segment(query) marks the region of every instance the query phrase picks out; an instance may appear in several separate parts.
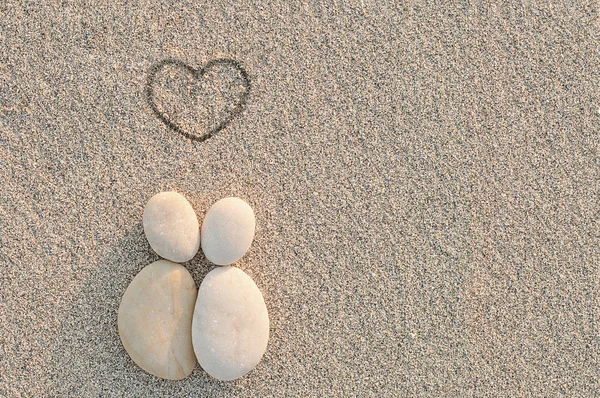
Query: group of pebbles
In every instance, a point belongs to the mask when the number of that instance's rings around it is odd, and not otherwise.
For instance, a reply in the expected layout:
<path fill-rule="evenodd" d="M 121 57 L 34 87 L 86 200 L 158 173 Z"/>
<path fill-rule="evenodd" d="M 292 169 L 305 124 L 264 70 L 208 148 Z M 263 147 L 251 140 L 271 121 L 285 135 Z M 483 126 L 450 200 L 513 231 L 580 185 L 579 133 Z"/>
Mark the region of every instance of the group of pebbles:
<path fill-rule="evenodd" d="M 207 211 L 200 229 L 197 217 L 190 203 L 181 195 L 175 192 L 163 192 L 151 197 L 144 210 L 143 225 L 145 234 L 153 250 L 164 259 L 148 265 L 134 277 L 124 294 L 118 311 L 118 327 L 121 340 L 126 350 L 134 362 L 147 372 L 161 378 L 177 380 L 187 377 L 198 362 L 209 375 L 220 380 L 233 380 L 243 376 L 256 366 L 265 352 L 269 335 L 269 319 L 263 296 L 254 282 L 245 272 L 230 265 L 241 259 L 251 245 L 254 236 L 255 220 L 252 208 L 241 199 L 232 197 L 219 200 Z M 207 273 L 198 290 L 187 268 L 178 263 L 191 260 L 201 247 L 208 261 L 220 266 Z"/>

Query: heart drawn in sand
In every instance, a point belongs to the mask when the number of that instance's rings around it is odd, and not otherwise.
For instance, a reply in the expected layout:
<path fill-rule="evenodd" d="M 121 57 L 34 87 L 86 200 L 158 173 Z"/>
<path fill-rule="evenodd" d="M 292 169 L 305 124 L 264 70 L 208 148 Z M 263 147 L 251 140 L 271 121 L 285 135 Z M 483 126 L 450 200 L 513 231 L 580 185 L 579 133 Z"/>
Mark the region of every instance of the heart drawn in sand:
<path fill-rule="evenodd" d="M 238 61 L 224 58 L 210 61 L 200 69 L 196 69 L 179 60 L 169 59 L 163 60 L 152 67 L 148 77 L 146 89 L 146 97 L 150 107 L 157 118 L 161 120 L 166 126 L 192 140 L 204 141 L 225 128 L 231 120 L 241 112 L 245 106 L 250 89 L 250 80 L 246 71 Z"/>

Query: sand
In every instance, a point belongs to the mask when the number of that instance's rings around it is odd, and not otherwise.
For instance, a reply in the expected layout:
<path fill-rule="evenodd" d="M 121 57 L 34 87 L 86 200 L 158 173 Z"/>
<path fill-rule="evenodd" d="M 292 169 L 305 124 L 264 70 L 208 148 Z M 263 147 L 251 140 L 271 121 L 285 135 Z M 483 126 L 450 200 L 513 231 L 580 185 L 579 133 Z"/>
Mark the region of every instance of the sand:
<path fill-rule="evenodd" d="M 598 2 L 485 6 L 414 6 L 406 2 L 343 0 L 280 7 L 261 0 L 229 4 L 210 2 L 47 1 L 37 5 L 9 0 L 0 7 L 0 396 L 98 397 L 235 396 L 591 396 L 600 390 L 600 227 L 599 223 L 600 173 L 600 30 Z M 130 360 L 118 339 L 117 312 L 120 298 L 137 272 L 158 258 L 144 237 L 141 221 L 145 201 L 162 190 L 176 190 L 188 198 L 201 219 L 212 203 L 226 196 L 240 196 L 256 210 L 257 230 L 252 247 L 238 265 L 256 281 L 269 308 L 271 335 L 263 361 L 247 376 L 235 382 L 215 382 L 199 367 L 183 382 L 163 381 L 145 373 Z M 167 127 L 152 111 L 144 94 L 148 74 L 157 63 L 173 57 L 196 69 L 218 57 L 238 60 L 252 82 L 245 108 L 223 129 L 204 142 L 193 141 Z M 156 91 L 187 124 L 199 124 L 236 102 L 217 88 L 236 77 L 213 79 L 193 91 L 175 72 Z M 212 266 L 200 255 L 186 264 L 198 285 Z M 203 93 L 191 110 L 167 98 Z"/>

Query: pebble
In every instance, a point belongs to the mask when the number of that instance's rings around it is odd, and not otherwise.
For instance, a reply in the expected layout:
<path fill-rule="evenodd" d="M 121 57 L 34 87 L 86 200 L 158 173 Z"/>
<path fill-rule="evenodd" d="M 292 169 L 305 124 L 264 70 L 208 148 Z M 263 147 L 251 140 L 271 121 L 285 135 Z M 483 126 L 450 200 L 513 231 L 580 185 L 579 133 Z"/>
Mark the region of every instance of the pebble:
<path fill-rule="evenodd" d="M 178 380 L 187 377 L 195 366 L 196 360 L 192 344 L 192 318 L 197 295 L 197 290 L 191 275 L 182 265 L 163 260 L 159 260 L 147 266 L 136 275 L 124 293 L 119 309 L 117 322 L 120 337 L 125 349 L 135 363 L 148 373 L 164 379 Z"/>
<path fill-rule="evenodd" d="M 197 217 L 191 205 L 181 194 L 174 192 L 161 192 L 150 199 L 145 207 L 143 215 L 143 225 L 145 234 L 153 250 L 160 256 L 168 260 L 176 262 L 183 262 L 191 260 L 198 252 L 200 241 L 200 232 Z"/>
<path fill-rule="evenodd" d="M 251 277 L 237 267 L 218 267 L 208 273 L 200 286 L 194 312 L 192 327 L 192 337 L 194 350 L 199 363 L 208 374 L 219 380 L 233 380 L 243 376 L 256 366 L 265 352 L 269 336 L 269 319 L 263 296 Z"/>
<path fill-rule="evenodd" d="M 241 199 L 233 197 L 229 197 L 220 200 L 213 205 L 207 212 L 202 225 L 201 232 L 201 241 L 202 249 L 207 259 L 213 263 L 219 265 L 228 265 L 240 260 L 250 247 L 254 236 L 255 226 L 255 217 L 252 208 L 245 202 Z"/>

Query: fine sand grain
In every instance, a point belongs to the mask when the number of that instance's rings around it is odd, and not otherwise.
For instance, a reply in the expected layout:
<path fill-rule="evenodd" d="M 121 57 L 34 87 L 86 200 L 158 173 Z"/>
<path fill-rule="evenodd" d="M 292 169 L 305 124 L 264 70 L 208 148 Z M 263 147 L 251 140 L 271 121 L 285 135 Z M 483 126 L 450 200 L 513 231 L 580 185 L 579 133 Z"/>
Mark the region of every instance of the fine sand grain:
<path fill-rule="evenodd" d="M 598 2 L 522 2 L 499 6 L 413 6 L 410 1 L 311 0 L 295 7 L 258 0 L 241 2 L 163 1 L 5 1 L 0 2 L 0 384 L 1 397 L 372 396 L 381 397 L 592 396 L 600 391 L 600 138 L 600 31 Z M 137 272 L 158 258 L 144 237 L 141 221 L 144 205 L 153 194 L 169 190 L 183 193 L 201 219 L 210 206 L 222 197 L 237 196 L 248 202 L 256 212 L 256 236 L 249 251 L 238 264 L 260 287 L 270 314 L 270 338 L 264 358 L 252 372 L 236 382 L 217 382 L 197 367 L 187 379 L 176 382 L 157 379 L 137 367 L 124 351 L 117 332 L 117 312 L 121 296 Z M 144 91 L 151 67 L 170 57 L 196 68 L 221 57 L 239 61 L 252 82 L 244 110 L 206 142 L 193 142 L 166 127 L 151 110 Z M 188 130 L 212 129 L 232 112 L 244 87 L 237 69 L 210 70 L 201 82 L 177 67 L 162 74 L 155 95 L 166 113 Z M 201 252 L 186 265 L 198 285 L 212 267 Z"/>

